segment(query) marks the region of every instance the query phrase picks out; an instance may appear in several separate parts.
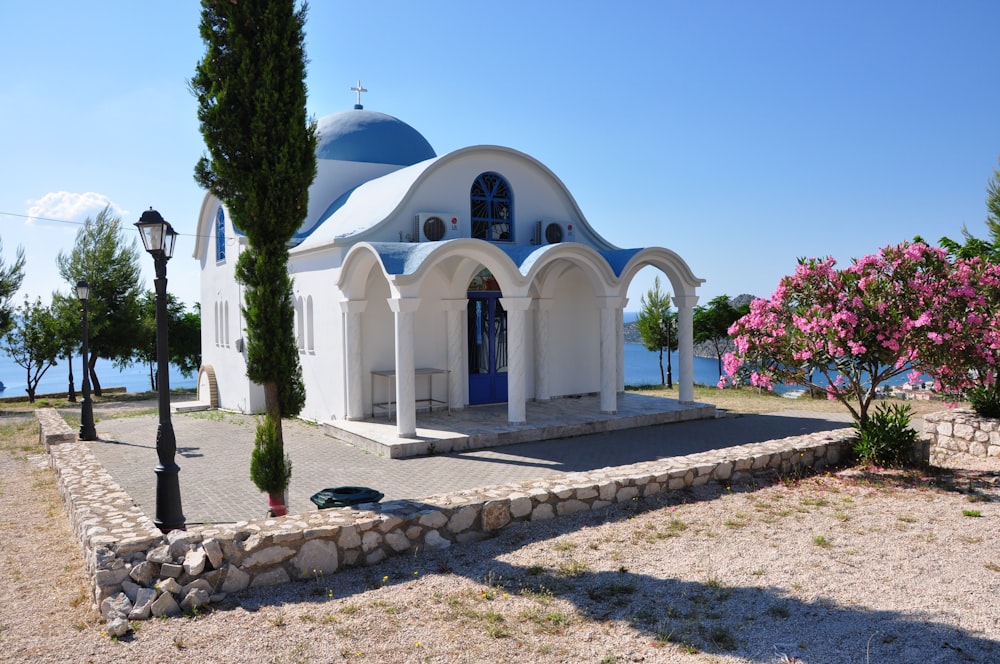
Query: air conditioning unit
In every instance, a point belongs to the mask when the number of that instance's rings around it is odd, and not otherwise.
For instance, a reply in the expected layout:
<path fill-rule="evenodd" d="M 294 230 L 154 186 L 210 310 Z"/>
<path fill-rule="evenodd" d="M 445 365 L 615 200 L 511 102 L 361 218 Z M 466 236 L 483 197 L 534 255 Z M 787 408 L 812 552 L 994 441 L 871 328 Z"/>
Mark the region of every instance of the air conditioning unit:
<path fill-rule="evenodd" d="M 544 227 L 543 238 L 545 244 L 554 244 L 562 242 L 565 237 L 565 230 L 562 224 L 558 222 L 547 222 Z"/>
<path fill-rule="evenodd" d="M 418 238 L 422 242 L 430 242 L 443 240 L 460 235 L 460 220 L 458 215 L 445 213 L 418 213 L 415 217 L 412 238 Z"/>

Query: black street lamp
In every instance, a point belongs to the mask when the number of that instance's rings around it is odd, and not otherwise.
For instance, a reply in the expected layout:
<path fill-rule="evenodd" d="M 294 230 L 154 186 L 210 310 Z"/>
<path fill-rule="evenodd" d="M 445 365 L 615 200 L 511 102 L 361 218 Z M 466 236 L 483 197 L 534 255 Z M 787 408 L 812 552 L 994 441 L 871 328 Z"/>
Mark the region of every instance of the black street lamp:
<path fill-rule="evenodd" d="M 159 463 L 154 470 L 157 478 L 156 495 L 156 513 L 154 524 L 165 534 L 173 530 L 186 530 L 185 519 L 183 515 L 178 477 L 179 468 L 175 462 L 176 442 L 170 416 L 169 389 L 169 352 L 167 328 L 166 263 L 172 256 L 177 235 L 170 224 L 156 211 L 151 208 L 142 214 L 137 224 L 145 249 L 153 256 L 155 268 L 157 368 L 159 418 L 156 447 Z"/>
<path fill-rule="evenodd" d="M 97 439 L 93 411 L 92 401 L 90 393 L 91 388 L 89 374 L 89 345 L 88 312 L 89 286 L 88 282 L 84 280 L 79 280 L 76 287 L 78 297 L 82 305 L 82 355 L 83 373 L 81 411 L 81 424 L 79 434 L 79 440 L 92 441 Z"/>

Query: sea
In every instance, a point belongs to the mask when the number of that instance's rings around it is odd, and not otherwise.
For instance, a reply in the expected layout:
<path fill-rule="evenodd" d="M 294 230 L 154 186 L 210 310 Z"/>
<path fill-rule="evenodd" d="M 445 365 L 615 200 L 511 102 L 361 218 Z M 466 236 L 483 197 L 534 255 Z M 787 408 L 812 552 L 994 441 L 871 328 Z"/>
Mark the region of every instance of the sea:
<path fill-rule="evenodd" d="M 148 365 L 137 364 L 122 370 L 116 369 L 110 361 L 99 359 L 95 369 L 102 388 L 114 388 L 123 387 L 129 392 L 142 392 L 152 390 Z M 0 354 L 0 381 L 4 386 L 4 390 L 0 393 L 0 397 L 25 396 L 27 384 L 27 371 L 6 354 Z M 46 371 L 36 389 L 36 395 L 66 393 L 69 385 L 69 362 L 63 360 Z M 193 388 L 197 387 L 197 373 L 192 373 L 190 377 L 185 377 L 172 365 L 169 376 L 170 389 Z M 74 382 L 79 392 L 83 374 L 81 357 L 77 356 L 73 360 Z"/>
<path fill-rule="evenodd" d="M 640 344 L 626 343 L 624 347 L 624 362 L 625 384 L 630 385 L 661 385 L 657 352 L 648 351 Z M 111 362 L 99 358 L 96 369 L 102 388 L 123 387 L 129 392 L 139 392 L 152 390 L 148 367 L 140 364 L 121 370 L 114 367 Z M 26 371 L 6 355 L 0 353 L 0 379 L 5 387 L 0 396 L 21 396 L 25 394 L 27 382 Z M 36 394 L 59 393 L 68 390 L 68 362 L 63 361 L 47 370 L 36 390 Z M 694 357 L 694 378 L 696 384 L 715 385 L 719 378 L 717 361 L 713 358 Z M 172 366 L 169 381 L 171 389 L 195 388 L 197 384 L 197 375 L 193 373 L 190 377 L 184 377 Z M 75 357 L 73 366 L 74 380 L 78 390 L 82 379 L 82 367 L 80 357 Z M 679 362 L 677 352 L 673 352 L 671 359 L 675 384 L 678 378 Z M 663 364 L 666 370 L 666 353 Z"/>

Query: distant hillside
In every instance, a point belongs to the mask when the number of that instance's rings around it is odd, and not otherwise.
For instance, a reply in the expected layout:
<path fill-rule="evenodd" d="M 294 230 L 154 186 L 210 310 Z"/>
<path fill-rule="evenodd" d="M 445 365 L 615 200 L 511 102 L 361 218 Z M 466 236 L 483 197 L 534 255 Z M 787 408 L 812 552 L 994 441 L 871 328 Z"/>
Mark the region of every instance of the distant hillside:
<path fill-rule="evenodd" d="M 641 344 L 642 340 L 637 325 L 637 321 L 633 321 L 624 323 L 624 342 Z M 714 346 L 710 343 L 704 343 L 702 344 L 697 344 L 694 349 L 695 355 L 701 357 L 716 358 L 716 354 Z M 729 299 L 734 308 L 748 304 L 757 297 L 749 294 L 742 294 Z"/>

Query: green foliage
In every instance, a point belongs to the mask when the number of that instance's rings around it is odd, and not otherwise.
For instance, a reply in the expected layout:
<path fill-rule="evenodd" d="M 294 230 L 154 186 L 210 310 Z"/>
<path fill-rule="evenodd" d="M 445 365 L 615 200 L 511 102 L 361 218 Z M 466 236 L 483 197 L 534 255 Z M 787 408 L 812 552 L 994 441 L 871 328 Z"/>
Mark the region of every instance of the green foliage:
<path fill-rule="evenodd" d="M 290 458 L 284 453 L 278 424 L 275 418 L 268 415 L 259 420 L 256 429 L 254 449 L 251 456 L 250 475 L 252 480 L 260 491 L 270 494 L 280 494 L 289 486 L 292 469 L 292 463 Z"/>
<path fill-rule="evenodd" d="M 23 248 L 18 248 L 15 261 L 9 265 L 5 264 L 2 254 L 3 245 L 0 239 L 0 336 L 5 335 L 12 325 L 12 316 L 14 307 L 12 303 L 13 297 L 20 288 L 23 281 L 25 260 Z"/>
<path fill-rule="evenodd" d="M 978 386 L 968 391 L 966 396 L 976 414 L 982 417 L 989 418 L 1000 418 L 1000 384 L 995 383 L 988 386 Z"/>
<path fill-rule="evenodd" d="M 904 467 L 909 464 L 918 435 L 916 431 L 910 427 L 911 408 L 907 405 L 898 403 L 878 403 L 874 413 L 861 423 L 854 425 L 859 434 L 853 445 L 853 450 L 858 459 L 864 463 L 882 467 Z"/>
<path fill-rule="evenodd" d="M 56 319 L 49 307 L 43 306 L 40 299 L 31 304 L 26 298 L 24 304 L 16 310 L 13 324 L 5 338 L 4 351 L 20 366 L 26 370 L 26 390 L 30 402 L 34 402 L 36 388 L 47 370 L 54 366 L 61 350 Z"/>
<path fill-rule="evenodd" d="M 246 234 L 250 247 L 240 255 L 236 276 L 246 286 L 244 311 L 247 323 L 248 377 L 264 386 L 267 411 L 273 416 L 294 415 L 301 411 L 305 394 L 294 336 L 291 281 L 287 273 L 287 243 L 307 215 L 308 189 L 316 175 L 316 126 L 306 116 L 304 32 L 306 6 L 293 0 L 242 0 L 238 3 L 203 0 L 200 32 L 207 51 L 198 65 L 190 86 L 198 100 L 198 119 L 208 152 L 195 166 L 195 180 L 224 202 L 235 225 Z"/>
<path fill-rule="evenodd" d="M 661 291 L 659 276 L 654 278 L 654 286 L 640 299 L 640 310 L 636 324 L 644 346 L 648 351 L 658 351 L 662 384 L 666 384 L 663 366 L 663 349 L 672 350 L 677 348 L 676 315 L 670 312 L 670 293 Z"/>
<path fill-rule="evenodd" d="M 734 307 L 728 295 L 721 295 L 712 299 L 707 306 L 698 306 L 694 308 L 692 324 L 693 328 L 693 339 L 696 344 L 708 342 L 712 344 L 717 356 L 719 376 L 723 375 L 723 364 L 722 357 L 728 348 L 729 334 L 729 328 L 742 316 L 749 311 L 749 305 Z"/>
<path fill-rule="evenodd" d="M 129 243 L 122 234 L 121 218 L 112 214 L 110 207 L 106 207 L 93 219 L 88 217 L 76 236 L 74 247 L 68 255 L 60 251 L 57 260 L 60 276 L 69 284 L 70 294 L 57 297 L 74 301 L 79 312 L 79 302 L 76 298 L 76 283 L 85 279 L 90 287 L 88 307 L 89 341 L 91 376 L 95 395 L 101 395 L 100 383 L 93 369 L 99 357 L 110 359 L 118 366 L 126 366 L 132 359 L 140 334 L 139 297 L 144 287 L 142 279 L 136 237 Z"/>
<path fill-rule="evenodd" d="M 183 302 L 178 301 L 173 294 L 167 292 L 167 335 L 169 343 L 169 362 L 176 367 L 185 378 L 197 371 L 201 364 L 200 305 L 196 303 L 194 311 L 188 312 Z M 147 290 L 141 297 L 139 306 L 141 331 L 132 360 L 141 362 L 149 366 L 151 391 L 157 389 L 155 378 L 157 359 L 156 320 L 156 292 Z"/>

